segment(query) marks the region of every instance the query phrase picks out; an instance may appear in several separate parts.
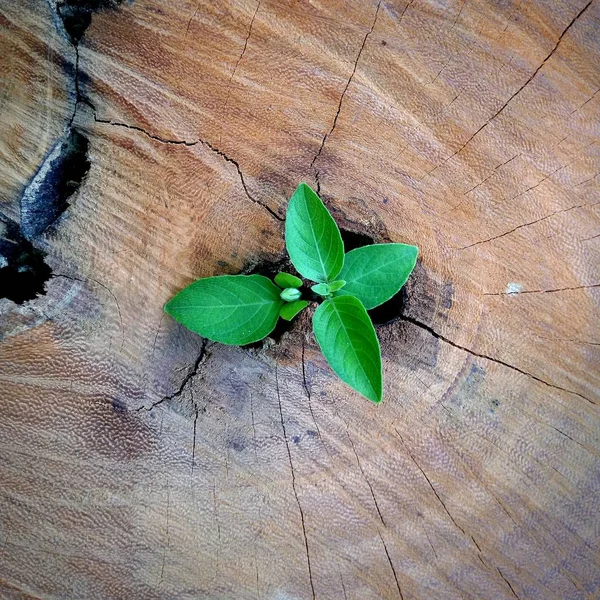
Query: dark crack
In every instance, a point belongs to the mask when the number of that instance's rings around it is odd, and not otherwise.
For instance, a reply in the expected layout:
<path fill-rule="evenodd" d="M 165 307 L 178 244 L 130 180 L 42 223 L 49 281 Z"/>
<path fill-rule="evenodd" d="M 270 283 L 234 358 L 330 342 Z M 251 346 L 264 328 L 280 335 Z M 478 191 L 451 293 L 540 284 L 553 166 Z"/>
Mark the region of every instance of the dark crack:
<path fill-rule="evenodd" d="M 463 247 L 458 248 L 456 249 L 461 251 L 467 249 L 499 239 L 525 227 L 544 221 L 556 215 L 576 209 L 588 206 L 586 203 L 578 205 L 556 211 L 543 217 L 520 225 L 510 230 L 487 239 L 478 241 Z"/>
<path fill-rule="evenodd" d="M 600 92 L 600 88 L 599 88 L 584 102 L 570 113 L 570 115 L 571 115 L 577 112 L 595 98 L 596 95 Z"/>
<path fill-rule="evenodd" d="M 151 133 L 139 126 L 127 124 L 126 123 L 99 118 L 95 113 L 94 115 L 94 121 L 101 124 L 106 124 L 111 126 L 123 128 L 140 132 L 149 138 L 164 144 L 181 145 L 188 147 L 191 147 L 201 143 L 201 140 L 190 141 L 184 140 L 174 140 L 165 138 Z"/>
<path fill-rule="evenodd" d="M 285 219 L 279 215 L 267 205 L 251 195 L 246 184 L 243 173 L 238 162 L 216 147 L 209 142 L 201 139 L 191 141 L 182 139 L 169 139 L 151 133 L 139 126 L 127 124 L 126 123 L 99 118 L 95 113 L 94 118 L 95 122 L 112 126 L 119 127 L 139 132 L 143 134 L 150 139 L 161 143 L 188 147 L 192 147 L 201 144 L 222 158 L 227 162 L 235 166 L 241 184 L 245 194 L 250 201 L 260 206 L 264 209 L 273 217 L 282 223 Z"/>
<path fill-rule="evenodd" d="M 56 143 L 25 190 L 20 201 L 21 222 L 20 227 L 25 238 L 32 241 L 44 234 L 49 228 L 55 224 L 69 205 L 68 200 L 80 187 L 90 168 L 90 162 L 88 156 L 89 143 L 86 137 L 74 128 L 69 128 L 67 135 Z"/>
<path fill-rule="evenodd" d="M 399 27 L 401 23 L 404 16 L 408 9 L 416 0 L 410 0 L 407 4 L 402 11 L 398 20 L 397 26 Z"/>
<path fill-rule="evenodd" d="M 563 38 L 574 24 L 592 4 L 593 0 L 590 0 L 570 22 L 560 35 L 554 46 L 550 52 L 532 74 L 526 81 L 502 106 L 493 116 L 490 121 L 496 118 L 510 103 L 534 78 L 552 56 L 558 48 Z"/>
<path fill-rule="evenodd" d="M 592 240 L 597 238 L 600 237 L 600 234 L 596 234 L 592 236 L 587 238 L 581 239 L 580 242 L 583 242 Z"/>
<path fill-rule="evenodd" d="M 433 79 L 424 85 L 424 87 L 426 87 L 433 84 L 439 78 L 441 74 L 447 67 L 451 61 L 454 57 L 453 53 L 446 61 L 443 65 L 441 69 L 437 72 Z"/>
<path fill-rule="evenodd" d="M 199 413 L 199 409 L 195 402 L 193 404 L 194 411 L 193 432 L 192 458 L 191 459 L 191 474 L 193 477 L 193 474 L 195 463 L 196 437 L 197 433 L 197 424 Z"/>
<path fill-rule="evenodd" d="M 497 570 L 499 574 L 508 586 L 513 596 L 519 600 L 520 600 L 519 596 L 516 593 L 514 589 L 508 580 L 504 575 L 500 569 L 501 568 L 496 567 Z"/>
<path fill-rule="evenodd" d="M 72 130 L 74 121 L 77 115 L 78 108 L 82 95 L 80 90 L 79 79 L 79 49 L 78 44 L 72 42 L 75 54 L 75 60 L 73 66 L 74 71 L 73 76 L 73 85 L 75 93 L 75 100 L 71 117 L 69 121 L 68 128 Z"/>
<path fill-rule="evenodd" d="M 246 52 L 248 44 L 252 31 L 253 25 L 261 3 L 259 0 L 258 2 L 250 22 L 242 51 L 235 65 L 231 76 L 228 82 L 227 87 L 226 100 L 224 104 L 223 112 L 225 112 L 227 108 L 230 95 L 231 85 L 236 74 L 238 67 L 242 60 Z"/>
<path fill-rule="evenodd" d="M 36 247 L 27 239 L 23 236 L 19 224 L 0 213 L 0 297 L 9 299 L 17 304 L 32 300 L 38 296 L 46 294 L 45 286 L 52 273 L 50 266 L 45 261 L 46 253 Z"/>
<path fill-rule="evenodd" d="M 199 8 L 200 6 L 201 0 L 198 0 L 196 6 L 192 15 L 188 21 L 185 33 L 184 38 L 188 35 L 191 24 L 198 13 Z"/>
<path fill-rule="evenodd" d="M 207 352 L 208 339 L 203 339 L 200 353 L 193 366 L 185 377 L 177 390 L 173 393 L 164 397 L 153 403 L 149 407 L 141 406 L 136 409 L 138 411 L 151 411 L 157 406 L 163 403 L 174 399 L 180 397 L 191 380 L 198 375 L 201 366 L 206 360 L 210 356 Z"/>
<path fill-rule="evenodd" d="M 598 456 L 598 454 L 580 442 L 576 440 L 566 433 L 554 426 L 550 424 L 549 425 L 549 426 L 560 434 L 567 438 L 587 451 L 592 453 Z"/>
<path fill-rule="evenodd" d="M 315 175 L 317 183 L 317 193 L 320 193 L 320 186 L 319 173 L 314 166 L 321 154 L 328 138 L 333 132 L 336 126 L 341 110 L 346 93 L 352 81 L 357 69 L 357 67 L 368 38 L 373 31 L 377 20 L 382 0 L 379 0 L 371 26 L 365 35 L 355 61 L 353 67 L 350 77 L 347 81 L 339 100 L 336 113 L 334 117 L 332 125 L 330 129 L 323 137 L 319 148 L 311 163 L 310 168 L 315 170 Z"/>
<path fill-rule="evenodd" d="M 255 556 L 255 564 L 256 584 L 257 596 L 258 600 L 261 600 L 260 586 L 259 581 L 259 574 L 258 565 Z"/>
<path fill-rule="evenodd" d="M 593 284 L 589 285 L 584 285 L 572 287 L 557 288 L 553 289 L 539 290 L 527 290 L 516 292 L 483 293 L 482 295 L 487 296 L 518 296 L 522 294 L 550 293 L 555 293 L 559 292 L 586 289 L 596 288 L 600 287 L 600 284 Z"/>
<path fill-rule="evenodd" d="M 395 429 L 407 452 L 412 461 L 416 466 L 423 476 L 439 502 L 448 516 L 452 522 L 462 533 L 464 535 L 468 537 L 465 531 L 457 522 L 449 511 L 447 507 L 435 488 L 427 475 L 415 458 L 408 446 L 404 441 L 401 435 L 397 429 Z"/>
<path fill-rule="evenodd" d="M 160 574 L 159 587 L 163 580 L 164 572 L 166 562 L 166 554 L 169 549 L 170 545 L 170 491 L 168 477 L 167 479 L 167 496 L 166 519 L 166 542 L 163 551 L 161 569 Z"/>
<path fill-rule="evenodd" d="M 576 185 L 572 187 L 575 187 L 573 188 L 579 187 L 584 184 L 594 180 L 599 176 L 600 176 L 600 172 L 598 173 L 597 173 L 591 177 L 582 181 Z"/>
<path fill-rule="evenodd" d="M 310 555 L 305 523 L 304 513 L 297 493 L 295 473 L 292 460 L 290 447 L 284 420 L 279 385 L 277 363 L 275 369 L 276 391 L 278 400 L 280 419 L 288 456 L 292 480 L 292 488 L 299 511 L 304 540 L 309 578 L 313 600 L 315 600 L 315 592 L 312 574 Z"/>
<path fill-rule="evenodd" d="M 254 411 L 253 406 L 253 396 L 250 391 L 250 399 L 251 417 L 251 421 L 253 433 L 253 445 L 255 460 L 258 464 L 257 440 L 256 428 Z"/>
<path fill-rule="evenodd" d="M 515 199 L 524 195 L 530 191 L 534 190 L 551 177 L 556 173 L 566 168 L 577 161 L 573 160 L 565 165 L 556 169 L 549 174 L 543 177 L 539 182 L 534 185 L 529 187 L 525 190 L 512 197 L 507 200 L 502 201 L 511 201 Z"/>
<path fill-rule="evenodd" d="M 572 20 L 563 31 L 559 37 L 553 48 L 531 75 L 509 98 L 490 118 L 473 133 L 461 147 L 441 163 L 426 174 L 430 174 L 442 166 L 452 158 L 461 152 L 476 136 L 502 113 L 508 106 L 534 78 L 552 56 L 558 48 L 563 38 L 569 30 L 574 24 L 592 4 L 593 0 L 590 0 Z"/>
<path fill-rule="evenodd" d="M 252 196 L 247 188 L 243 174 L 239 164 L 237 161 L 231 158 L 223 152 L 206 141 L 200 140 L 202 144 L 209 148 L 212 151 L 220 156 L 226 161 L 234 165 L 236 169 L 245 193 L 249 200 L 265 209 L 273 217 L 282 223 L 285 219 L 279 215 L 268 206 Z"/>
<path fill-rule="evenodd" d="M 435 558 L 438 559 L 438 556 L 434 546 L 433 545 L 429 536 L 426 528 L 424 522 L 424 518 L 421 524 L 426 537 L 429 544 L 431 548 Z"/>
<path fill-rule="evenodd" d="M 490 568 L 485 561 L 483 557 L 482 550 L 480 546 L 475 539 L 474 536 L 470 535 L 471 539 L 476 548 L 477 548 L 478 552 L 477 556 L 480 561 L 485 568 L 489 570 L 490 570 Z"/>
<path fill-rule="evenodd" d="M 340 579 L 344 596 L 344 600 L 348 600 L 347 594 L 342 575 L 340 572 Z"/>
<path fill-rule="evenodd" d="M 219 516 L 218 505 L 216 491 L 216 485 L 213 481 L 212 491 L 213 501 L 213 509 L 217 531 L 218 546 L 217 549 L 217 565 L 219 560 L 219 555 L 221 544 L 221 528 Z"/>
<path fill-rule="evenodd" d="M 310 389 L 309 385 L 307 381 L 305 365 L 305 342 L 303 339 L 302 346 L 301 358 L 302 368 L 302 374 L 303 386 L 307 399 L 310 413 L 318 435 L 320 440 L 322 441 L 321 433 L 313 411 L 312 402 L 312 398 Z M 325 446 L 326 451 L 329 452 Z"/>
<path fill-rule="evenodd" d="M 434 83 L 438 79 L 441 74 L 447 67 L 451 61 L 454 57 L 456 53 L 453 51 L 442 67 L 437 73 L 431 81 L 424 85 L 424 88 Z M 458 13 L 448 33 L 451 33 L 454 29 L 458 20 L 460 17 L 467 2 L 467 0 L 463 0 Z M 402 16 L 408 7 L 413 2 L 411 1 L 403 11 Z"/>
<path fill-rule="evenodd" d="M 482 185 L 489 180 L 492 176 L 496 174 L 497 170 L 509 163 L 513 160 L 521 155 L 521 153 L 518 153 L 506 161 L 496 166 L 490 174 L 480 182 L 471 188 L 463 194 L 464 197 Z"/>
<path fill-rule="evenodd" d="M 20 220 L 19 224 L 0 215 L 0 281 L 3 290 L 0 295 L 20 304 L 45 293 L 45 285 L 52 273 L 45 261 L 46 253 L 36 247 L 40 242 L 40 238 L 55 226 L 68 207 L 70 198 L 79 190 L 90 168 L 88 153 L 89 142 L 86 136 L 74 126 L 79 104 L 87 102 L 80 89 L 79 42 L 90 24 L 93 12 L 100 9 L 116 7 L 121 0 L 59 0 L 54 4 L 58 20 L 57 27 L 66 37 L 74 49 L 74 60 L 68 67 L 69 75 L 72 79 L 70 95 L 74 95 L 73 111 L 66 125 L 65 132 L 49 151 L 35 174 L 22 193 L 20 200 Z"/>
<path fill-rule="evenodd" d="M 100 10 L 117 8 L 121 4 L 122 0 L 58 0 L 56 3 L 56 9 L 69 39 L 74 46 L 78 44 L 91 23 L 93 13 Z"/>
<path fill-rule="evenodd" d="M 382 532 L 378 532 L 380 538 L 391 569 L 393 574 L 394 578 L 396 584 L 400 599 L 404 600 L 403 594 L 400 585 L 398 577 L 386 544 L 381 533 Z"/>
<path fill-rule="evenodd" d="M 551 388 L 567 393 L 575 395 L 583 399 L 592 404 L 597 404 L 585 396 L 577 392 L 559 386 L 546 381 L 537 376 L 527 372 L 513 365 L 487 355 L 479 353 L 458 344 L 438 333 L 431 327 L 411 317 L 401 315 L 400 319 L 426 331 L 438 339 L 454 347 L 470 354 L 473 356 L 487 360 L 503 366 L 528 377 Z"/>
<path fill-rule="evenodd" d="M 373 488 L 363 468 L 357 453 L 352 439 L 349 433 L 348 425 L 346 423 L 346 433 L 349 440 L 355 456 L 359 468 L 363 477 L 369 488 L 377 513 L 382 524 L 386 529 L 387 526 L 383 517 L 377 501 L 374 492 Z"/>

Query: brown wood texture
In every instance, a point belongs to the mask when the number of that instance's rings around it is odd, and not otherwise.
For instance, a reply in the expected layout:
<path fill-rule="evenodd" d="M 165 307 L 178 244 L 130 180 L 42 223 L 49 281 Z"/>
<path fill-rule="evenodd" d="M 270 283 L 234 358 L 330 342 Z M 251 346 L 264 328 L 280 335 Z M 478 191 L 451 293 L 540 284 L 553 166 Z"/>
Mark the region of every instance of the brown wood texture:
<path fill-rule="evenodd" d="M 600 597 L 600 419 L 600 1 L 284 0 L 136 0 L 98 10 L 80 41 L 68 39 L 55 2 L 2 0 L 1 211 L 18 224 L 24 196 L 44 205 L 48 198 L 30 187 L 48 152 L 73 130 L 86 137 L 90 169 L 60 216 L 30 238 L 52 270 L 45 294 L 22 304 L 0 299 L 0 597 L 14 599 L 372 599 L 591 599 Z M 386 395 L 377 407 L 351 391 L 333 376 L 314 342 L 307 312 L 279 339 L 251 349 L 207 343 L 165 316 L 161 307 L 175 292 L 198 277 L 264 267 L 283 259 L 283 219 L 287 199 L 301 180 L 316 186 L 343 228 L 381 240 L 413 243 L 421 247 L 420 262 L 408 283 L 402 317 L 380 327 Z"/>

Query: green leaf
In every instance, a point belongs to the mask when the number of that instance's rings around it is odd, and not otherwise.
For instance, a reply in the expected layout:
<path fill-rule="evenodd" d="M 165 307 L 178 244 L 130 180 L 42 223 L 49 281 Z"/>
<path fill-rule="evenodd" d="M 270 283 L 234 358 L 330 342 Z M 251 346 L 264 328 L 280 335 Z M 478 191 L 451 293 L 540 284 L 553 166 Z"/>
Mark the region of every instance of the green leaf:
<path fill-rule="evenodd" d="M 286 272 L 279 272 L 274 279 L 275 283 L 282 289 L 287 288 L 298 288 L 302 286 L 302 280 L 295 276 Z"/>
<path fill-rule="evenodd" d="M 280 317 L 286 321 L 290 321 L 302 310 L 309 304 L 306 300 L 300 300 L 295 302 L 290 303 L 286 303 L 280 310 Z"/>
<path fill-rule="evenodd" d="M 280 290 L 268 278 L 258 275 L 227 275 L 200 279 L 182 290 L 165 305 L 165 311 L 189 329 L 211 340 L 232 345 L 243 345 L 263 339 L 274 329 L 283 303 L 280 297 Z"/>
<path fill-rule="evenodd" d="M 311 290 L 315 293 L 319 295 L 325 296 L 329 294 L 329 288 L 327 284 L 325 283 L 321 283 L 311 286 Z"/>
<path fill-rule="evenodd" d="M 281 291 L 280 295 L 281 299 L 287 302 L 293 302 L 301 298 L 301 293 L 299 289 L 295 288 L 286 288 Z"/>
<path fill-rule="evenodd" d="M 342 288 L 346 283 L 346 282 L 342 280 L 338 280 L 333 282 L 329 284 L 325 283 L 321 283 L 311 286 L 311 289 L 313 292 L 322 296 L 328 296 L 332 293 Z"/>
<path fill-rule="evenodd" d="M 307 184 L 303 183 L 298 186 L 291 199 L 287 209 L 285 229 L 286 246 L 292 262 L 297 271 L 306 278 L 318 282 L 332 281 L 338 274 L 342 268 L 344 260 L 344 253 L 343 242 L 337 225 L 322 202 L 312 189 Z"/>
<path fill-rule="evenodd" d="M 334 292 L 339 290 L 346 285 L 346 281 L 344 280 L 338 280 L 328 284 L 328 287 L 330 292 Z"/>
<path fill-rule="evenodd" d="M 364 307 L 358 299 L 352 296 L 339 296 L 323 302 L 316 310 L 313 319 L 313 328 L 315 336 L 324 355 L 334 372 L 346 383 L 373 402 L 379 403 L 382 399 L 383 381 L 380 347 L 373 325 Z"/>
<path fill-rule="evenodd" d="M 378 244 L 361 247 L 346 253 L 343 269 L 338 276 L 346 281 L 346 285 L 338 292 L 338 296 L 347 295 L 353 295 L 361 301 L 368 311 L 388 300 L 397 293 L 406 282 L 416 263 L 419 248 L 415 246 L 397 243 Z"/>

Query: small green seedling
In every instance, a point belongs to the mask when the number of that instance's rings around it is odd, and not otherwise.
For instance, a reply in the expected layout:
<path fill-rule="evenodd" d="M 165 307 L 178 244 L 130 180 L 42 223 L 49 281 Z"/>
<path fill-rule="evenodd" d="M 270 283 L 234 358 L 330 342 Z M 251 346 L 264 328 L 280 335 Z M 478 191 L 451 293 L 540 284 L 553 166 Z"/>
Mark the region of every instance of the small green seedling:
<path fill-rule="evenodd" d="M 312 291 L 323 299 L 313 315 L 313 331 L 320 348 L 332 369 L 345 383 L 373 402 L 380 403 L 383 391 L 382 363 L 379 342 L 367 311 L 385 302 L 397 293 L 406 282 L 416 263 L 418 247 L 398 243 L 376 244 L 355 249 L 346 254 L 338 226 L 316 193 L 303 182 L 292 196 L 287 211 L 285 229 L 286 246 L 292 263 L 300 275 L 313 282 Z M 273 282 L 262 275 L 228 275 L 203 278 L 183 289 L 165 305 L 165 311 L 189 329 L 213 341 L 233 345 L 244 345 L 261 340 L 272 332 L 279 318 L 289 321 L 310 304 L 301 298 L 302 279 L 284 272 L 277 274 Z"/>

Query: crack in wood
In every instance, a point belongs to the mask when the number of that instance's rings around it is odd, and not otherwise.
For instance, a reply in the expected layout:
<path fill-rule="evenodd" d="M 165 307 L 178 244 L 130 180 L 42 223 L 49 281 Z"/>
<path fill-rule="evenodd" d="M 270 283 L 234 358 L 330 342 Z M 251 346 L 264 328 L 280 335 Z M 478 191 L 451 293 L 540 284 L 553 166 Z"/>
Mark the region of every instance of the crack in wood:
<path fill-rule="evenodd" d="M 510 589 L 511 592 L 513 596 L 519 600 L 520 600 L 519 596 L 516 593 L 514 589 L 508 580 L 501 571 L 500 568 L 496 567 L 496 568 L 498 572 L 502 578 L 506 583 Z"/>
<path fill-rule="evenodd" d="M 591 177 L 582 181 L 573 187 L 574 188 L 580 187 L 581 185 L 585 185 L 584 184 L 594 180 L 599 176 L 600 176 L 600 172 L 598 173 L 597 173 Z"/>
<path fill-rule="evenodd" d="M 380 531 L 378 531 L 379 536 L 381 540 L 388 562 L 392 571 L 400 599 L 405 600 L 402 592 L 397 574 L 390 555 L 386 544 Z"/>
<path fill-rule="evenodd" d="M 242 60 L 245 54 L 252 31 L 253 25 L 261 3 L 259 0 L 258 2 L 250 22 L 242 51 L 234 67 L 234 69 L 230 78 L 227 85 L 226 100 L 224 104 L 223 110 L 224 114 L 227 108 L 231 90 L 231 84 L 236 74 L 238 67 Z"/>
<path fill-rule="evenodd" d="M 487 181 L 494 175 L 496 174 L 497 170 L 509 163 L 516 158 L 520 157 L 523 154 L 521 153 L 516 154 L 506 161 L 494 167 L 493 171 L 487 177 L 464 193 L 463 196 L 467 195 L 482 185 Z"/>
<path fill-rule="evenodd" d="M 570 22 L 560 35 L 553 48 L 531 75 L 508 99 L 489 119 L 474 132 L 460 148 L 426 174 L 428 176 L 466 148 L 466 147 L 476 136 L 502 113 L 508 106 L 534 78 L 552 56 L 558 48 L 563 38 L 576 21 L 580 18 L 591 5 L 594 0 L 590 0 Z"/>
<path fill-rule="evenodd" d="M 219 571 L 220 554 L 221 550 L 221 528 L 219 516 L 216 489 L 216 484 L 217 483 L 213 482 L 212 490 L 213 504 L 213 510 L 214 518 L 217 530 L 217 546 L 215 560 L 215 569 L 217 575 Z"/>
<path fill-rule="evenodd" d="M 441 68 L 430 82 L 423 85 L 426 87 L 434 83 L 438 79 L 441 74 L 447 67 L 456 54 L 455 50 L 450 55 Z M 453 31 L 455 27 L 457 22 L 460 17 L 465 6 L 468 0 L 463 0 L 458 13 L 448 33 L 448 35 Z M 403 12 L 404 13 L 408 7 L 413 2 L 410 2 Z"/>
<path fill-rule="evenodd" d="M 341 572 L 340 573 L 340 579 L 344 596 L 344 600 L 348 600 L 346 590 Z"/>
<path fill-rule="evenodd" d="M 325 445 L 323 441 L 319 427 L 315 416 L 313 411 L 312 402 L 312 398 L 310 389 L 309 385 L 307 381 L 305 365 L 305 342 L 303 338 L 302 345 L 301 357 L 302 369 L 302 374 L 303 386 L 307 399 L 310 413 L 314 424 L 317 431 L 318 436 L 322 443 L 327 453 L 329 454 L 329 450 Z"/>
<path fill-rule="evenodd" d="M 571 112 L 569 116 L 577 112 L 595 98 L 596 95 L 600 92 L 600 88 L 599 88 L 584 102 L 579 106 Z"/>
<path fill-rule="evenodd" d="M 256 429 L 254 412 L 253 403 L 253 396 L 251 391 L 250 394 L 250 399 L 251 417 L 251 421 L 253 433 L 253 442 L 254 442 L 253 446 L 256 464 L 257 462 L 258 464 L 257 442 Z"/>
<path fill-rule="evenodd" d="M 355 456 L 359 468 L 363 477 L 369 488 L 377 513 L 382 524 L 386 529 L 387 526 L 383 517 L 377 501 L 374 492 L 373 488 L 363 468 L 357 453 L 355 447 L 354 443 L 349 433 L 348 425 L 346 422 L 346 433 L 349 440 Z"/>
<path fill-rule="evenodd" d="M 192 15 L 188 21 L 185 33 L 184 38 L 188 35 L 191 24 L 196 16 L 198 12 L 200 6 L 201 0 L 198 0 L 196 7 Z"/>
<path fill-rule="evenodd" d="M 199 409 L 194 400 L 193 402 L 194 410 L 193 433 L 192 455 L 191 462 L 191 477 L 193 474 L 195 463 L 196 438 L 197 432 L 197 424 L 199 413 Z"/>
<path fill-rule="evenodd" d="M 583 242 L 592 240 L 597 238 L 600 237 L 600 234 L 595 234 L 593 236 L 581 239 L 580 242 Z"/>
<path fill-rule="evenodd" d="M 189 382 L 193 380 L 198 375 L 201 365 L 205 363 L 210 354 L 207 353 L 208 344 L 208 340 L 204 337 L 199 355 L 193 366 L 185 377 L 177 390 L 172 394 L 165 396 L 151 404 L 148 408 L 144 405 L 137 408 L 136 411 L 145 411 L 150 412 L 157 406 L 181 396 Z"/>
<path fill-rule="evenodd" d="M 394 428 L 399 437 L 407 451 L 408 455 L 426 480 L 429 486 L 446 513 L 452 522 L 462 533 L 464 535 L 468 537 L 466 532 L 457 522 L 452 515 L 448 509 L 446 505 L 440 496 L 427 475 L 423 469 L 417 461 L 402 437 L 399 431 L 395 428 Z"/>
<path fill-rule="evenodd" d="M 278 221 L 283 222 L 284 218 L 279 215 L 267 205 L 250 194 L 243 173 L 239 164 L 236 160 L 230 157 L 224 152 L 206 140 L 200 139 L 191 141 L 182 139 L 168 139 L 151 133 L 139 126 L 127 124 L 126 123 L 99 118 L 95 113 L 94 118 L 95 122 L 112 126 L 119 127 L 140 132 L 150 139 L 166 144 L 177 145 L 188 147 L 192 147 L 200 144 L 206 147 L 211 151 L 221 157 L 227 162 L 235 166 L 241 184 L 247 198 L 252 202 L 260 206 Z"/>
<path fill-rule="evenodd" d="M 315 168 L 315 164 L 321 155 L 328 138 L 333 132 L 336 127 L 346 93 L 355 75 L 360 59 L 368 38 L 374 30 L 378 16 L 382 0 L 379 0 L 371 26 L 365 35 L 353 66 L 353 69 L 347 81 L 339 100 L 336 113 L 334 117 L 332 125 L 328 133 L 327 131 L 322 139 L 321 144 L 311 163 L 310 168 L 315 170 L 315 175 L 317 182 L 317 193 L 320 193 L 320 187 L 319 172 Z M 413 3 L 410 1 L 409 5 Z"/>
<path fill-rule="evenodd" d="M 297 491 L 295 473 L 292 460 L 290 447 L 284 420 L 279 386 L 278 371 L 277 363 L 275 366 L 275 371 L 276 389 L 281 423 L 288 456 L 291 473 L 292 483 L 292 487 L 296 502 L 299 510 L 304 540 L 309 579 L 313 600 L 315 600 L 315 591 L 314 587 L 308 541 L 307 537 L 304 514 Z"/>
<path fill-rule="evenodd" d="M 575 163 L 576 159 L 556 169 L 549 174 L 543 177 L 539 182 L 534 185 L 527 188 L 527 189 L 508 199 L 504 199 L 503 202 L 509 202 L 514 200 L 537 188 L 551 177 L 556 173 L 562 170 Z"/>
<path fill-rule="evenodd" d="M 478 241 L 463 247 L 455 248 L 460 251 L 464 250 L 499 239 L 525 227 L 544 221 L 556 215 L 564 213 L 575 209 L 593 206 L 594 205 L 580 204 L 568 208 L 555 211 L 550 214 L 535 220 L 520 225 L 510 230 L 487 239 Z"/>
<path fill-rule="evenodd" d="M 551 388 L 567 393 L 575 395 L 594 405 L 598 404 L 580 393 L 548 382 L 541 378 L 506 362 L 481 353 L 476 352 L 470 349 L 455 343 L 446 337 L 438 333 L 431 327 L 411 317 L 403 315 L 398 318 L 426 331 L 438 339 L 456 348 L 466 352 L 476 357 L 485 359 L 508 368 L 530 378 Z"/>
<path fill-rule="evenodd" d="M 421 525 L 424 532 L 427 540 L 433 552 L 435 559 L 438 560 L 438 556 L 436 551 L 432 543 L 424 523 L 424 518 L 420 519 L 422 520 Z"/>
<path fill-rule="evenodd" d="M 591 284 L 589 285 L 583 285 L 572 287 L 567 287 L 551 289 L 541 290 L 525 290 L 517 292 L 509 292 L 487 293 L 481 294 L 484 296 L 520 296 L 521 294 L 554 293 L 566 291 L 570 291 L 584 289 L 591 289 L 600 287 L 600 284 Z"/>
<path fill-rule="evenodd" d="M 167 496 L 166 519 L 166 542 L 163 548 L 162 564 L 161 565 L 160 578 L 158 584 L 159 588 L 162 583 L 164 576 L 164 571 L 166 563 L 166 555 L 170 545 L 170 494 L 169 481 L 167 477 Z"/>

